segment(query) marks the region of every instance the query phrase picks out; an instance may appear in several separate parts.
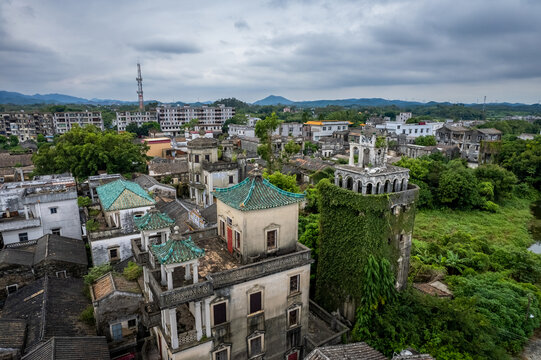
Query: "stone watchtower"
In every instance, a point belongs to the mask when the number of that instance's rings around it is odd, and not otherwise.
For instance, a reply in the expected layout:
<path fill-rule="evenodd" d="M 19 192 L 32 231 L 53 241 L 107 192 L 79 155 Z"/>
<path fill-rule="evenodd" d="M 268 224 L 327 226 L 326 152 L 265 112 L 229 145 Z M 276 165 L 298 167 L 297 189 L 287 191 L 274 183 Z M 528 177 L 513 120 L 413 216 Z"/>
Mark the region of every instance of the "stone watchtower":
<path fill-rule="evenodd" d="M 350 320 L 354 320 L 356 307 L 360 300 L 359 278 L 367 256 L 371 254 L 389 259 L 396 278 L 396 287 L 399 291 L 407 285 L 412 233 L 415 214 L 415 202 L 418 196 L 418 187 L 409 183 L 409 169 L 399 167 L 387 164 L 387 141 L 385 136 L 361 136 L 359 142 L 351 142 L 349 164 L 336 167 L 334 185 L 344 190 L 337 189 L 331 185 L 321 186 L 322 215 L 335 216 L 332 221 L 321 221 L 321 244 L 318 271 L 317 299 L 328 308 L 341 309 L 342 314 Z M 320 277 L 319 269 L 345 269 L 340 275 L 328 274 Z M 345 257 L 335 255 L 343 253 L 349 254 Z"/>

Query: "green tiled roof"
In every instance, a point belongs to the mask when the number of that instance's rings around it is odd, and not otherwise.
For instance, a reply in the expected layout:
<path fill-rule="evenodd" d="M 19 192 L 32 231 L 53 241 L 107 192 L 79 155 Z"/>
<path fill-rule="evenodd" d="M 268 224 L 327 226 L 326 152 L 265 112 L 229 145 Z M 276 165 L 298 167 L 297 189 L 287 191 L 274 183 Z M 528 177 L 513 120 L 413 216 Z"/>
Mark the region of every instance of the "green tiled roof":
<path fill-rule="evenodd" d="M 190 236 L 188 239 L 182 240 L 177 240 L 171 239 L 162 244 L 155 245 L 151 245 L 150 248 L 151 253 L 155 256 L 160 263 L 165 265 L 186 262 L 201 257 L 205 255 L 205 251 L 194 244 Z"/>
<path fill-rule="evenodd" d="M 120 179 L 110 183 L 97 187 L 96 190 L 104 211 L 110 211 L 134 208 L 138 207 L 151 206 L 155 204 L 155 202 L 147 192 L 136 183 Z"/>
<path fill-rule="evenodd" d="M 306 194 L 300 194 L 288 192 L 278 188 L 262 177 L 257 176 L 252 178 L 247 178 L 240 183 L 228 188 L 219 188 L 215 189 L 214 194 L 219 200 L 236 209 L 243 211 L 259 210 L 278 207 L 300 202 L 304 200 Z"/>
<path fill-rule="evenodd" d="M 165 214 L 158 211 L 159 210 L 152 209 L 142 216 L 134 216 L 134 222 L 139 230 L 150 230 L 163 229 L 169 227 L 175 222 Z"/>

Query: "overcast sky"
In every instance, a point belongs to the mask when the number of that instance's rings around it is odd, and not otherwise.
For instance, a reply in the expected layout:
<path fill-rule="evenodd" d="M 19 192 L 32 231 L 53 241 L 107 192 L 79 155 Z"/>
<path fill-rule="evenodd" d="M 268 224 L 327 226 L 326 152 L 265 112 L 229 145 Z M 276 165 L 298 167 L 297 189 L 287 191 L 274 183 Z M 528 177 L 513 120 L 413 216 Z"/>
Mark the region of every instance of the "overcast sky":
<path fill-rule="evenodd" d="M 259 1 L 170 1 L 106 0 L 102 1 L 24 0 L 0 0 L 0 89 L 25 93 L 61 93 L 88 98 L 108 98 L 136 101 L 136 63 L 141 61 L 145 99 L 165 101 L 202 101 L 233 97 L 252 102 L 270 94 L 281 95 L 293 100 L 335 99 L 370 97 L 424 101 L 481 102 L 486 94 L 487 102 L 502 101 L 533 103 L 541 102 L 541 0 L 416 0 L 295 1 L 281 0 Z"/>

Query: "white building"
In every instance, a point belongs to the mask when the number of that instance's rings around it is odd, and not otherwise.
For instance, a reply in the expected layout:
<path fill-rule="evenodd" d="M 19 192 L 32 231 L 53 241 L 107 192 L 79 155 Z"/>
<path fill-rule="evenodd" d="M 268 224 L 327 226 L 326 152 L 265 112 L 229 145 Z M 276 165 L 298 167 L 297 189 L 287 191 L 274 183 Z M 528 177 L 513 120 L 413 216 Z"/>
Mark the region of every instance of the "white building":
<path fill-rule="evenodd" d="M 201 107 L 193 107 L 188 105 L 182 106 L 163 105 L 156 108 L 161 129 L 166 135 L 176 136 L 183 132 L 182 126 L 193 119 L 198 119 L 200 127 L 206 130 L 211 130 L 220 131 L 225 121 L 231 118 L 235 115 L 235 109 L 221 104 L 216 107 L 203 106 Z"/>
<path fill-rule="evenodd" d="M 339 131 L 347 130 L 351 122 L 347 121 L 335 120 L 313 120 L 305 123 L 304 126 L 304 135 L 305 137 L 314 141 L 318 141 L 322 137 L 328 136 L 332 136 L 334 132 Z"/>
<path fill-rule="evenodd" d="M 62 134 L 67 132 L 76 124 L 82 127 L 89 125 L 93 125 L 102 130 L 104 130 L 104 126 L 102 117 L 101 112 L 95 112 L 86 110 L 83 112 L 68 112 L 54 113 L 53 118 L 53 124 L 55 133 Z"/>
<path fill-rule="evenodd" d="M 246 125 L 232 124 L 230 124 L 229 127 L 228 133 L 230 138 L 234 136 L 240 136 L 255 137 L 255 127 Z"/>
<path fill-rule="evenodd" d="M 156 111 L 149 111 L 147 112 L 116 112 L 116 118 L 113 122 L 113 125 L 116 126 L 118 131 L 125 131 L 127 126 L 132 123 L 136 123 L 139 128 L 143 124 L 149 122 L 157 122 L 158 120 Z"/>
<path fill-rule="evenodd" d="M 131 240 L 138 237 L 139 230 L 135 225 L 134 218 L 143 216 L 146 212 L 154 208 L 155 201 L 141 186 L 134 182 L 120 179 L 95 188 L 96 190 L 101 208 L 100 214 L 95 218 L 91 219 L 99 224 L 99 229 L 89 232 L 88 237 L 91 249 L 93 264 L 95 266 L 107 263 L 122 261 L 132 256 L 131 244 Z"/>
<path fill-rule="evenodd" d="M 412 118 L 412 113 L 410 112 L 402 112 L 397 115 L 396 118 L 396 122 L 405 123 L 408 119 Z"/>
<path fill-rule="evenodd" d="M 377 129 L 388 130 L 386 131 L 400 135 L 404 134 L 408 137 L 415 138 L 421 136 L 436 136 L 436 130 L 440 129 L 445 123 L 439 122 L 426 122 L 422 121 L 418 123 L 414 123 L 408 124 L 403 122 L 393 121 L 389 121 L 382 124 L 375 125 Z"/>
<path fill-rule="evenodd" d="M 292 122 L 282 122 L 279 126 L 273 133 L 273 135 L 288 136 L 298 137 L 302 136 L 303 129 L 303 125 L 302 123 Z"/>
<path fill-rule="evenodd" d="M 24 241 L 37 239 L 46 234 L 54 234 L 77 239 L 82 239 L 82 234 L 79 210 L 77 203 L 77 192 L 75 179 L 70 176 L 53 175 L 38 177 L 32 181 L 6 183 L 0 189 L 0 242 L 4 245 Z"/>

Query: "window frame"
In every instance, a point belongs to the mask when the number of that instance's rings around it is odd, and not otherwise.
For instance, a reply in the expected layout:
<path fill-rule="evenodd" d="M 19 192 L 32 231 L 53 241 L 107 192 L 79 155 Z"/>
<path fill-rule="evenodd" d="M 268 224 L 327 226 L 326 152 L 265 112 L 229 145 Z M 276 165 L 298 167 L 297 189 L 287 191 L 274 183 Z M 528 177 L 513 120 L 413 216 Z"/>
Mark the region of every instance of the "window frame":
<path fill-rule="evenodd" d="M 58 207 L 50 207 L 49 210 L 50 210 L 50 214 L 57 214 L 58 212 Z"/>
<path fill-rule="evenodd" d="M 287 314 L 287 328 L 289 329 L 293 329 L 298 327 L 301 326 L 301 320 L 302 308 L 300 305 L 296 305 L 289 308 L 288 307 Z M 291 324 L 290 315 L 290 314 L 296 312 L 297 312 L 295 324 Z"/>
<path fill-rule="evenodd" d="M 18 284 L 11 284 L 6 286 L 6 290 L 8 297 L 11 294 L 16 293 L 18 290 Z M 10 288 L 12 288 L 15 287 L 15 290 L 14 291 L 10 291 Z"/>
<path fill-rule="evenodd" d="M 253 358 L 261 355 L 265 353 L 265 334 L 260 332 L 256 332 L 248 337 L 247 339 L 248 345 L 248 359 Z M 256 353 L 253 353 L 252 345 L 252 341 L 257 340 L 255 339 L 260 339 L 260 352 Z"/>
<path fill-rule="evenodd" d="M 18 233 L 19 242 L 29 241 L 27 240 L 29 240 L 28 233 L 29 232 L 21 232 L 23 233 Z"/>
<path fill-rule="evenodd" d="M 229 184 L 234 184 L 234 177 L 233 175 L 229 175 Z"/>
<path fill-rule="evenodd" d="M 127 320 L 127 325 L 128 329 L 133 329 L 138 327 L 138 323 L 137 318 L 134 318 Z M 130 322 L 131 322 L 134 321 L 135 323 L 134 325 L 130 326 Z"/>
<path fill-rule="evenodd" d="M 267 252 L 273 252 L 278 250 L 279 248 L 279 240 L 278 242 L 279 236 L 279 228 L 275 227 L 264 230 L 266 231 L 265 232 L 265 248 Z M 274 247 L 270 248 L 269 247 L 269 241 L 268 234 L 274 232 L 275 232 L 274 243 Z"/>
<path fill-rule="evenodd" d="M 241 251 L 241 235 L 239 231 L 238 230 L 234 230 L 234 239 L 233 246 L 235 250 Z"/>
<path fill-rule="evenodd" d="M 122 326 L 122 322 L 118 322 L 116 323 L 110 324 L 110 331 L 111 337 L 113 340 L 114 341 L 120 341 L 124 338 L 122 332 L 123 327 Z M 115 337 L 115 333 L 113 329 L 115 326 L 120 327 L 120 337 Z"/>
<path fill-rule="evenodd" d="M 57 278 L 66 278 L 68 277 L 67 274 L 66 270 L 62 270 L 60 271 L 56 271 L 55 275 L 56 275 Z M 63 273 L 63 277 L 59 276 L 59 274 L 62 275 Z"/>
<path fill-rule="evenodd" d="M 218 360 L 217 355 L 222 352 L 225 351 L 226 351 L 226 359 L 229 360 L 230 358 L 230 346 L 224 346 L 226 347 L 222 347 L 213 351 L 212 352 L 212 360 Z"/>
<path fill-rule="evenodd" d="M 247 303 L 248 316 L 251 316 L 259 314 L 263 312 L 264 312 L 264 290 L 262 289 L 253 289 L 255 290 L 251 291 L 247 294 L 248 296 L 248 305 Z M 257 294 L 260 294 L 260 309 L 255 311 L 252 311 L 252 296 Z"/>
<path fill-rule="evenodd" d="M 293 355 L 297 355 L 297 360 L 301 360 L 300 354 L 300 350 L 298 349 L 294 349 L 286 353 L 285 358 L 285 360 L 289 360 L 289 356 Z"/>
<path fill-rule="evenodd" d="M 289 295 L 293 295 L 297 294 L 301 292 L 300 281 L 300 273 L 292 275 L 289 276 Z M 296 290 L 293 291 L 291 286 L 291 282 L 293 278 L 294 278 L 298 279 L 295 281 L 297 282 L 296 286 Z"/>
<path fill-rule="evenodd" d="M 108 251 L 109 262 L 115 261 L 119 261 L 121 259 L 120 252 L 120 248 L 119 246 L 115 246 L 107 249 Z M 117 256 L 115 256 L 114 259 L 111 255 L 112 250 L 117 252 Z"/>
<path fill-rule="evenodd" d="M 53 228 L 52 230 L 51 228 L 51 233 L 52 235 L 56 235 L 61 236 L 61 228 Z"/>
<path fill-rule="evenodd" d="M 226 323 L 229 321 L 228 306 L 228 302 L 227 298 L 222 300 L 218 300 L 210 304 L 211 306 L 210 316 L 211 318 L 211 326 L 212 328 Z M 215 319 L 214 310 L 215 306 L 222 305 L 220 304 L 225 304 L 225 321 L 218 324 L 216 324 Z"/>

